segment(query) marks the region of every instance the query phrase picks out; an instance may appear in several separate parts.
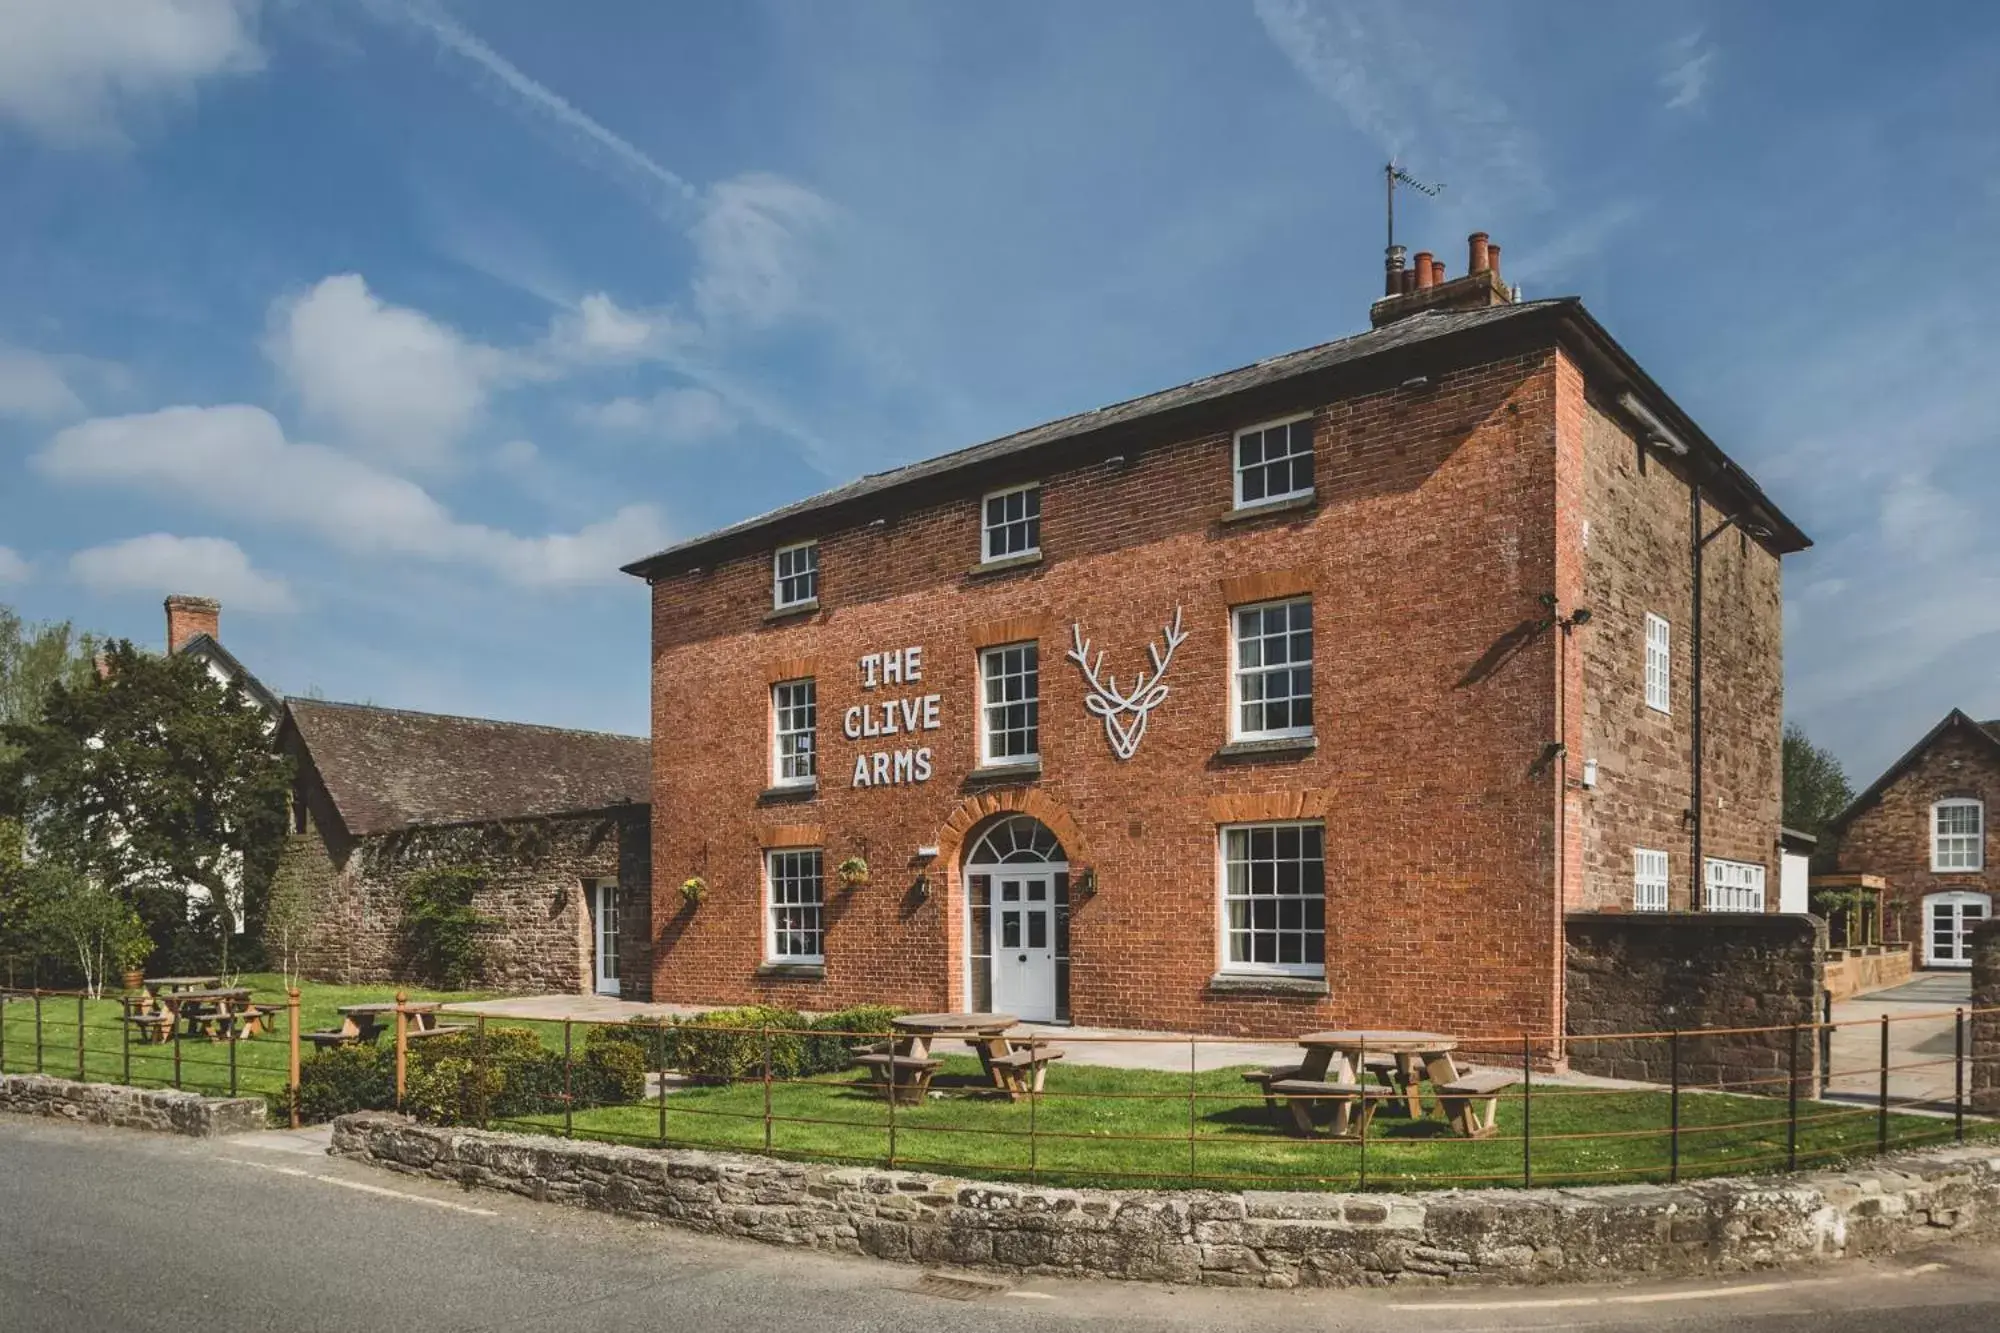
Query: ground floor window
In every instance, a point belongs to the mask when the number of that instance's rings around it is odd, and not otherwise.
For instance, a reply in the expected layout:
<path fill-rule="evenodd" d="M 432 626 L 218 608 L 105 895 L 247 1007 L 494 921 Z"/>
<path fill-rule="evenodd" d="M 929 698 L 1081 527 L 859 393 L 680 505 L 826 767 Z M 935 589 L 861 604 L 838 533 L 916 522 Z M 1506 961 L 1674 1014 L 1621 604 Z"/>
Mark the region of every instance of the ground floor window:
<path fill-rule="evenodd" d="M 1642 848 L 1634 848 L 1634 908 L 1640 911 L 1667 911 L 1669 906 L 1668 889 L 1668 857 L 1665 851 Z"/>
<path fill-rule="evenodd" d="M 1711 858 L 1706 861 L 1707 910 L 1718 912 L 1763 912 L 1765 908 L 1766 871 L 1764 865 Z"/>
<path fill-rule="evenodd" d="M 1991 898 L 1987 894 L 1970 891 L 1955 891 L 1930 895 L 1923 900 L 1925 928 L 1925 965 L 1931 967 L 1969 968 L 1971 964 L 1970 932 L 1991 916 Z"/>
<path fill-rule="evenodd" d="M 824 959 L 824 893 L 821 850 L 817 849 L 773 850 L 767 853 L 767 957 L 774 962 L 821 963 Z"/>
<path fill-rule="evenodd" d="M 1224 937 L 1224 970 L 1323 977 L 1325 968 L 1324 828 L 1317 822 L 1225 826 L 1221 831 L 1221 926 Z"/>

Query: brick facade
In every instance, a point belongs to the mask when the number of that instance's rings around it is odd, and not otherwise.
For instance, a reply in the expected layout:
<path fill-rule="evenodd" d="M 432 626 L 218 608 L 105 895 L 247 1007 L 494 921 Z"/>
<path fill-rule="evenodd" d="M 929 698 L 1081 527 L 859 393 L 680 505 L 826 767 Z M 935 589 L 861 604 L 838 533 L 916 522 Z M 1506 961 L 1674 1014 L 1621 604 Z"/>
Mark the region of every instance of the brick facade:
<path fill-rule="evenodd" d="M 1992 832 L 1993 813 L 2000 808 L 2000 742 L 1971 718 L 1954 712 L 1843 814 L 1836 828 L 1837 844 L 1833 857 L 1840 872 L 1878 875 L 1885 880 L 1883 928 L 1887 941 L 1914 943 L 1917 966 L 1927 966 L 1923 901 L 1929 895 L 1961 891 L 2000 897 L 2000 846 Z M 1983 870 L 1936 871 L 1932 867 L 1932 809 L 1936 801 L 1965 797 L 1985 803 Z"/>
<path fill-rule="evenodd" d="M 1097 890 L 1072 904 L 1069 1011 L 1077 1023 L 1274 1035 L 1343 1024 L 1435 1027 L 1466 1034 L 1561 1030 L 1565 900 L 1630 906 L 1629 851 L 1620 900 L 1614 846 L 1636 826 L 1676 825 L 1686 807 L 1684 747 L 1629 745 L 1620 710 L 1643 689 L 1628 613 L 1646 600 L 1655 526 L 1686 534 L 1684 469 L 1654 461 L 1640 489 L 1628 483 L 1582 369 L 1548 328 L 1466 337 L 1335 373 L 1302 376 L 1096 434 L 1062 453 L 1004 458 L 913 483 L 871 508 L 861 504 L 646 573 L 653 582 L 654 878 L 659 929 L 654 995 L 673 1002 L 766 1001 L 819 1010 L 868 999 L 933 1010 L 968 1004 L 963 849 L 995 815 L 1025 809 L 1059 832 L 1072 870 L 1093 870 Z M 1711 720 L 1713 848 L 1769 864 L 1776 899 L 1779 648 L 1777 555 L 1724 541 L 1711 574 L 1711 602 L 1740 604 L 1753 646 L 1710 662 L 1709 690 L 1752 700 Z M 1228 976 L 1221 966 L 1218 826 L 1235 820 L 1324 819 L 1328 956 L 1323 981 Z M 1314 746 L 1246 753 L 1228 744 L 1230 607 L 1295 592 L 1314 599 Z M 1024 637 L 1040 645 L 1040 771 L 1010 780 L 976 773 L 977 647 Z M 829 878 L 823 967 L 765 969 L 763 851 L 788 844 L 821 846 Z M 1185 634 L 1135 757 L 1115 759 L 1068 649 L 1075 624 L 1126 682 L 1178 611 Z M 1251 517 L 1232 511 L 1234 431 L 1304 411 L 1312 418 L 1316 492 L 1309 503 Z M 855 787 L 856 752 L 891 746 L 842 735 L 845 710 L 919 692 L 940 695 L 941 725 L 915 738 L 932 751 L 929 781 Z M 818 682 L 819 786 L 805 795 L 770 792 L 770 683 L 806 674 Z M 996 573 L 978 569 L 981 495 L 1030 480 L 1041 483 L 1041 558 Z M 819 540 L 819 608 L 790 618 L 771 614 L 772 548 L 809 537 Z M 920 645 L 921 686 L 864 689 L 860 657 Z M 875 872 L 867 888 L 840 890 L 832 867 L 859 854 Z M 1579 776 L 1595 744 L 1619 776 L 1586 794 Z M 1557 629 L 1545 598 L 1564 612 L 1605 597 L 1589 625 Z M 673 889 L 692 874 L 707 881 L 706 900 L 687 906 Z M 1685 540 L 1675 566 L 1687 604 Z"/>

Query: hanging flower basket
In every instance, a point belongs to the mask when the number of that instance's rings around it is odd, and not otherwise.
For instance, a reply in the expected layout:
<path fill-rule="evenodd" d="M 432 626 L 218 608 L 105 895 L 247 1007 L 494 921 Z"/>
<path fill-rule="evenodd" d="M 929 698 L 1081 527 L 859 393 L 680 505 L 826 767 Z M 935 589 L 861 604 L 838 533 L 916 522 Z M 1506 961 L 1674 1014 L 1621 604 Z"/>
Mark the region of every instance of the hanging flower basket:
<path fill-rule="evenodd" d="M 837 866 L 837 874 L 843 887 L 853 889 L 866 885 L 871 877 L 868 863 L 862 857 L 849 857 Z"/>
<path fill-rule="evenodd" d="M 691 907 L 699 904 L 706 898 L 708 885 L 701 876 L 691 876 L 680 884 L 680 892 L 684 902 Z"/>

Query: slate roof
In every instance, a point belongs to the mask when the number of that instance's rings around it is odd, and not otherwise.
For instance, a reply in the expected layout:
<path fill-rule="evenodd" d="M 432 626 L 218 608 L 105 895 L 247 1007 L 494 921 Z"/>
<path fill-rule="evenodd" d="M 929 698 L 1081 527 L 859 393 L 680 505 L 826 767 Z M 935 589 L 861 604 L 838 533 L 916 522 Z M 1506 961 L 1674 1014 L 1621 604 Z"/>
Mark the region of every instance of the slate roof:
<path fill-rule="evenodd" d="M 1983 722 L 1976 721 L 1961 710 L 1955 708 L 1900 757 L 1830 822 L 1830 829 L 1841 830 L 1867 807 L 1875 802 L 1890 785 L 1914 764 L 1948 731 L 1962 729 L 1972 736 L 1991 745 L 1996 755 L 2000 758 L 2000 720 Z"/>
<path fill-rule="evenodd" d="M 869 474 L 841 486 L 681 542 L 622 567 L 629 574 L 650 578 L 665 564 L 756 531 L 958 471 L 1265 386 L 1480 330 L 1541 319 L 1556 319 L 1660 411 L 1684 435 L 1700 457 L 1725 476 L 1751 507 L 1769 516 L 1785 550 L 1803 549 L 1811 540 L 1775 507 L 1741 468 L 1729 460 L 1586 311 L 1577 297 L 1559 297 L 1463 310 L 1424 311 L 1360 333 L 1082 413 L 880 473 Z"/>
<path fill-rule="evenodd" d="M 350 834 L 365 837 L 407 828 L 581 812 L 647 802 L 650 789 L 650 742 L 644 738 L 290 697 L 285 702 L 288 718 Z"/>

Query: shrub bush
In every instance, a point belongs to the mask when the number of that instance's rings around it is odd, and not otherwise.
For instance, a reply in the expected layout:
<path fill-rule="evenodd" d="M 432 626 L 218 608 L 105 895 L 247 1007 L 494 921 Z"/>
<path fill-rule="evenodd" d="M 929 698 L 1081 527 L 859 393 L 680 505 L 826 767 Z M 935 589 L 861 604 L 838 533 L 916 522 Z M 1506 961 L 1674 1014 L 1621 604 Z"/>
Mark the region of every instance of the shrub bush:
<path fill-rule="evenodd" d="M 769 1051 L 772 1075 L 783 1078 L 797 1077 L 803 1067 L 808 1019 L 796 1012 L 761 1005 L 710 1011 L 684 1021 L 675 1029 L 675 1058 L 681 1073 L 697 1083 L 726 1083 L 762 1073 L 766 1049 L 765 1028 L 776 1029 L 769 1035 Z"/>
<path fill-rule="evenodd" d="M 360 1110 L 388 1109 L 394 1102 L 393 1049 L 386 1066 L 375 1049 L 356 1045 L 325 1049 L 300 1065 L 300 1107 L 302 1119 L 309 1122 L 320 1122 Z"/>
<path fill-rule="evenodd" d="M 882 1039 L 890 1032 L 891 1021 L 905 1011 L 899 1008 L 879 1005 L 857 1005 L 824 1016 L 811 1023 L 816 1035 L 805 1039 L 805 1053 L 801 1072 L 802 1076 L 841 1071 L 849 1067 L 856 1049 Z"/>

